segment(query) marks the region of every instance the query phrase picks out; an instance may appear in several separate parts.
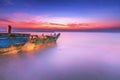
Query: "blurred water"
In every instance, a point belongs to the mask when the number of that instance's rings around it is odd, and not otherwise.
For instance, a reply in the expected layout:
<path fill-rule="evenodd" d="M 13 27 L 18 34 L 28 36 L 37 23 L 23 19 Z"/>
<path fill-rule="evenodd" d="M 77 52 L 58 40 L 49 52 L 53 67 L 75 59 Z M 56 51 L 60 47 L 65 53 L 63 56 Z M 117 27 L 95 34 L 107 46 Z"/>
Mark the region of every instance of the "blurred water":
<path fill-rule="evenodd" d="M 10 55 L 0 56 L 0 80 L 120 80 L 120 33 L 79 33 L 75 32 L 71 33 L 65 33 L 64 31 L 60 37 L 56 45 L 46 49 L 32 52 L 28 53 L 25 53 L 21 55 Z M 38 33 L 32 33 L 35 34 L 40 34 Z"/>

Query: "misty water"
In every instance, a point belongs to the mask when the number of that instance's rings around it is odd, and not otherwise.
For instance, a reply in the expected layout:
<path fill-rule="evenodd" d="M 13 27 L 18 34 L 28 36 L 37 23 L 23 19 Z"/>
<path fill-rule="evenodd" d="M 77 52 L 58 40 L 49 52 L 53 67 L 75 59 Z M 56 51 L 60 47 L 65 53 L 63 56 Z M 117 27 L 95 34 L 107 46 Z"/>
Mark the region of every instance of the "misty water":
<path fill-rule="evenodd" d="M 63 32 L 65 33 L 61 33 L 61 35 L 57 42 L 57 44 L 51 47 L 45 49 L 41 51 L 41 50 L 21 54 L 17 55 L 8 55 L 0 56 L 0 80 L 120 80 L 120 33 L 94 33 L 76 32 Z M 40 33 L 36 33 L 34 34 L 38 34 Z"/>

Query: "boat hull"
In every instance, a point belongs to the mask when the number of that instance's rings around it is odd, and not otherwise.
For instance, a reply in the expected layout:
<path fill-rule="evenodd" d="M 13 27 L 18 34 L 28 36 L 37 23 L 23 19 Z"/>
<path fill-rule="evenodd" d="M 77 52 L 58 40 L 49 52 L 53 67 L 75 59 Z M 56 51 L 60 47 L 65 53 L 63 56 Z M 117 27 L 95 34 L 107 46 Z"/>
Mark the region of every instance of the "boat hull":
<path fill-rule="evenodd" d="M 13 34 L 15 33 L 11 34 L 4 33 L 2 34 L 1 32 L 0 37 L 0 48 L 7 48 L 12 45 L 16 45 L 23 44 L 27 42 L 28 42 L 29 38 L 30 35 L 28 34 Z"/>
<path fill-rule="evenodd" d="M 60 35 L 60 34 L 55 35 L 57 36 L 50 35 L 52 36 L 49 35 L 43 36 L 31 35 L 30 41 L 27 43 L 25 45 L 22 50 L 25 51 L 32 51 L 36 50 L 40 49 L 38 50 L 43 49 L 46 47 L 52 46 L 55 45 L 57 40 Z"/>
<path fill-rule="evenodd" d="M 9 52 L 14 50 L 18 50 L 23 46 L 25 46 L 23 45 L 29 41 L 29 39 L 30 35 L 28 34 L 20 34 L 14 33 L 10 34 L 4 33 L 0 33 L 0 51 L 1 55 L 3 53 Z"/>

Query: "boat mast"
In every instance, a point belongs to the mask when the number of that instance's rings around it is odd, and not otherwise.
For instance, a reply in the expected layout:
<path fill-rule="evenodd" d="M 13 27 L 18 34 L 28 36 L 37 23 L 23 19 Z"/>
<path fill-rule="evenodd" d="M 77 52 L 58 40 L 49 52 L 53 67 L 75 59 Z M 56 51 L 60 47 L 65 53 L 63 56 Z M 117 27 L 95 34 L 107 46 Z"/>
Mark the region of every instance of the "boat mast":
<path fill-rule="evenodd" d="M 8 25 L 7 33 L 10 34 L 11 34 L 11 29 L 12 29 L 11 25 Z"/>

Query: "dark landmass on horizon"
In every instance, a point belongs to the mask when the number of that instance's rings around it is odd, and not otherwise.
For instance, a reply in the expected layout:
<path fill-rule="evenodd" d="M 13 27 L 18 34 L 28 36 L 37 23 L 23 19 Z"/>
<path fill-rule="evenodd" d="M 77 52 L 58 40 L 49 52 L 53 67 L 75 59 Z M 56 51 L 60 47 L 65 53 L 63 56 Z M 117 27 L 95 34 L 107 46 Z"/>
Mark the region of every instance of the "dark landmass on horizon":
<path fill-rule="evenodd" d="M 81 29 L 83 30 L 79 29 L 35 29 L 21 28 L 15 28 L 13 27 L 12 31 L 15 32 L 120 32 L 120 27 L 111 28 L 97 29 Z M 8 28 L 4 27 L 0 27 L 0 32 L 6 32 L 6 29 Z"/>

